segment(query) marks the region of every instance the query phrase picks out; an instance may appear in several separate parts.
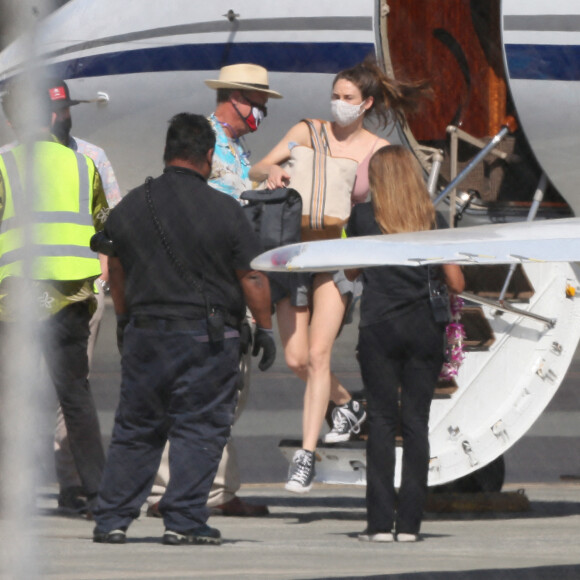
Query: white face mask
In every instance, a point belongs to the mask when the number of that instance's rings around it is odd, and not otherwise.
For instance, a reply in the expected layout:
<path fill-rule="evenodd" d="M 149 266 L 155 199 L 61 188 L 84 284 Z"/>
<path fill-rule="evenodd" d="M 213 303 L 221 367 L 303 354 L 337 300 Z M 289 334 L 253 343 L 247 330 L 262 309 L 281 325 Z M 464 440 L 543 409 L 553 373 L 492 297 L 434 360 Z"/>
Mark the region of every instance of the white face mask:
<path fill-rule="evenodd" d="M 331 114 L 334 121 L 340 126 L 348 126 L 359 118 L 365 112 L 364 103 L 356 105 L 351 104 L 339 99 L 333 99 L 331 102 Z"/>

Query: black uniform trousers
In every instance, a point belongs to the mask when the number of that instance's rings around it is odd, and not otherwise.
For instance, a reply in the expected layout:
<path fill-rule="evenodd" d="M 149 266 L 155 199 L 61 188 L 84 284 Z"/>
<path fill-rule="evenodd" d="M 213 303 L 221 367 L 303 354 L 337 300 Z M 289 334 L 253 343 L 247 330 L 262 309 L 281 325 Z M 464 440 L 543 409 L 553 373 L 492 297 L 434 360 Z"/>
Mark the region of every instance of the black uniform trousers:
<path fill-rule="evenodd" d="M 216 348 L 208 341 L 206 320 L 190 321 L 187 329 L 174 330 L 161 319 L 157 327 L 137 328 L 132 318 L 124 333 L 121 395 L 94 517 L 99 531 L 107 532 L 127 526 L 140 515 L 140 510 L 150 492 L 166 441 L 170 441 L 169 454 L 170 481 L 159 506 L 167 529 L 185 533 L 206 523 L 209 514 L 206 503 L 233 420 L 238 388 L 240 347 L 238 332 L 226 326 L 226 336 L 221 348 Z"/>
<path fill-rule="evenodd" d="M 369 432 L 367 444 L 367 523 L 369 533 L 392 532 L 417 534 L 420 528 L 427 489 L 429 454 L 428 425 L 431 401 L 444 358 L 444 346 L 445 326 L 434 321 L 428 300 L 423 301 L 410 311 L 372 325 L 361 327 L 359 334 L 359 359 L 363 381 L 367 392 L 367 407 Z M 400 423 L 403 439 L 403 456 L 401 486 L 398 495 L 394 487 L 396 435 Z"/>
<path fill-rule="evenodd" d="M 40 350 L 43 354 L 50 377 L 55 387 L 66 425 L 72 454 L 85 492 L 89 496 L 95 496 L 98 490 L 104 464 L 104 455 L 98 418 L 88 379 L 89 369 L 87 351 L 91 313 L 88 300 L 68 305 L 55 314 L 39 323 Z M 11 332 L 12 323 L 0 323 L 0 331 L 4 338 Z M 38 365 L 40 369 L 39 361 L 30 361 L 30 365 Z"/>

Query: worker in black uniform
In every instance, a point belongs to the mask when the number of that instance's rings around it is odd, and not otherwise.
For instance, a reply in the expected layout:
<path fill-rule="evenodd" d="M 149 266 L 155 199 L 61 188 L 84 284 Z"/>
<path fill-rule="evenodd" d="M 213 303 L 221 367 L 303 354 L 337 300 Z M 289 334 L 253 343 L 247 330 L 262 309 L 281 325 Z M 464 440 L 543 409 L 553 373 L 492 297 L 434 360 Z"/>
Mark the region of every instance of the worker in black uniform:
<path fill-rule="evenodd" d="M 220 532 L 206 524 L 208 516 L 207 499 L 233 420 L 239 376 L 240 338 L 239 330 L 247 304 L 256 320 L 253 354 L 262 351 L 261 370 L 269 368 L 275 359 L 275 345 L 271 329 L 270 292 L 266 276 L 250 268 L 250 262 L 260 251 L 260 244 L 236 200 L 207 186 L 216 136 L 206 118 L 182 112 L 170 121 L 164 157 L 166 167 L 163 175 L 131 191 L 111 213 L 105 232 L 114 249 L 108 248 L 111 290 L 123 343 L 121 397 L 95 515 L 94 542 L 125 543 L 127 526 L 137 517 L 152 485 L 166 440 L 170 440 L 170 481 L 159 507 L 166 528 L 163 538 L 164 544 L 221 543 Z"/>

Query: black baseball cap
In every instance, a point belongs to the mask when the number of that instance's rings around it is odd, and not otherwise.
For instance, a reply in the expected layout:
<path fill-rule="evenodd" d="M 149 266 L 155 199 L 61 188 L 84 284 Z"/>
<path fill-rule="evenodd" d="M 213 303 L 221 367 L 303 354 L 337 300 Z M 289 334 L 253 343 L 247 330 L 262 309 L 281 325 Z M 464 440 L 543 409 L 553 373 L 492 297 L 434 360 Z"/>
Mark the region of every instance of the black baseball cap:
<path fill-rule="evenodd" d="M 44 77 L 37 82 L 36 88 L 43 103 L 43 108 L 49 115 L 53 113 L 78 104 L 83 101 L 71 99 L 69 89 L 65 81 L 59 78 L 54 78 Z M 29 115 L 30 111 L 24 112 L 22 106 L 30 89 L 21 77 L 16 77 L 3 84 L 2 106 L 4 113 L 7 118 L 13 125 L 20 124 L 18 119 L 24 115 Z M 41 116 L 32 124 L 43 126 L 50 126 L 50 116 L 45 118 L 43 113 L 38 112 Z"/>
<path fill-rule="evenodd" d="M 64 80 L 57 78 L 50 78 L 42 83 L 43 91 L 49 100 L 49 104 L 52 110 L 55 111 L 79 104 L 82 101 L 71 99 L 68 86 Z"/>

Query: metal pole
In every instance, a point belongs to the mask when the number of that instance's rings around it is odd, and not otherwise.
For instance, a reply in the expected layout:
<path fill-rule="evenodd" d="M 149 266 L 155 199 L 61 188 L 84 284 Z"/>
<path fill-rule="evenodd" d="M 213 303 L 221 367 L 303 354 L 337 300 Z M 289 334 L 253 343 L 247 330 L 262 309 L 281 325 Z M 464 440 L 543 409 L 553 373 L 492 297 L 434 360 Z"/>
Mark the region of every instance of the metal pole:
<path fill-rule="evenodd" d="M 448 185 L 434 201 L 434 205 L 437 206 L 449 193 L 454 191 L 458 184 L 462 182 L 471 172 L 488 154 L 507 134 L 514 131 L 517 125 L 515 119 L 509 116 L 500 130 L 491 140 L 468 164 Z"/>
<path fill-rule="evenodd" d="M 38 514 L 36 495 L 41 466 L 36 453 L 39 429 L 47 390 L 39 370 L 40 352 L 40 334 L 34 306 L 37 300 L 31 284 L 34 253 L 32 225 L 32 202 L 34 191 L 34 150 L 28 137 L 34 128 L 32 119 L 37 119 L 39 108 L 43 105 L 39 96 L 39 66 L 45 65 L 38 52 L 38 23 L 55 8 L 54 0 L 19 0 L 7 3 L 2 14 L 3 24 L 12 27 L 13 38 L 20 34 L 20 58 L 23 65 L 17 69 L 22 83 L 26 83 L 30 95 L 21 104 L 24 116 L 30 121 L 18 139 L 26 146 L 20 204 L 23 208 L 18 217 L 22 222 L 23 244 L 22 288 L 17 292 L 8 293 L 5 300 L 10 300 L 9 308 L 17 323 L 7 323 L 2 335 L 3 348 L 0 354 L 0 397 L 2 401 L 2 419 L 0 427 L 0 472 L 5 475 L 0 483 L 1 516 L 0 521 L 0 578 L 35 580 L 41 577 L 41 536 L 36 518 Z"/>
<path fill-rule="evenodd" d="M 450 176 L 453 182 L 456 180 L 458 167 L 458 137 L 456 126 L 451 134 L 451 141 L 450 145 L 451 153 L 451 159 Z M 453 228 L 455 224 L 455 208 L 456 192 L 454 188 L 452 189 L 446 188 L 446 191 L 451 191 L 451 198 L 449 208 L 449 227 Z M 438 197 L 434 202 L 434 206 L 438 205 Z"/>
<path fill-rule="evenodd" d="M 534 220 L 541 202 L 545 194 L 548 183 L 546 174 L 542 173 L 541 177 L 534 195 L 532 204 L 525 222 L 530 222 Z M 517 264 L 512 264 L 509 270 L 498 300 L 503 303 L 508 288 L 515 271 Z"/>
<path fill-rule="evenodd" d="M 439 151 L 435 151 L 432 157 L 432 165 L 427 184 L 427 188 L 432 199 L 436 193 L 436 188 L 439 175 L 443 160 L 443 154 Z"/>
<path fill-rule="evenodd" d="M 459 296 L 469 301 L 494 308 L 497 311 L 506 312 L 541 322 L 549 328 L 553 328 L 558 319 L 546 317 L 514 307 L 508 304 L 501 304 L 495 301 L 483 298 L 469 292 L 462 292 Z"/>

